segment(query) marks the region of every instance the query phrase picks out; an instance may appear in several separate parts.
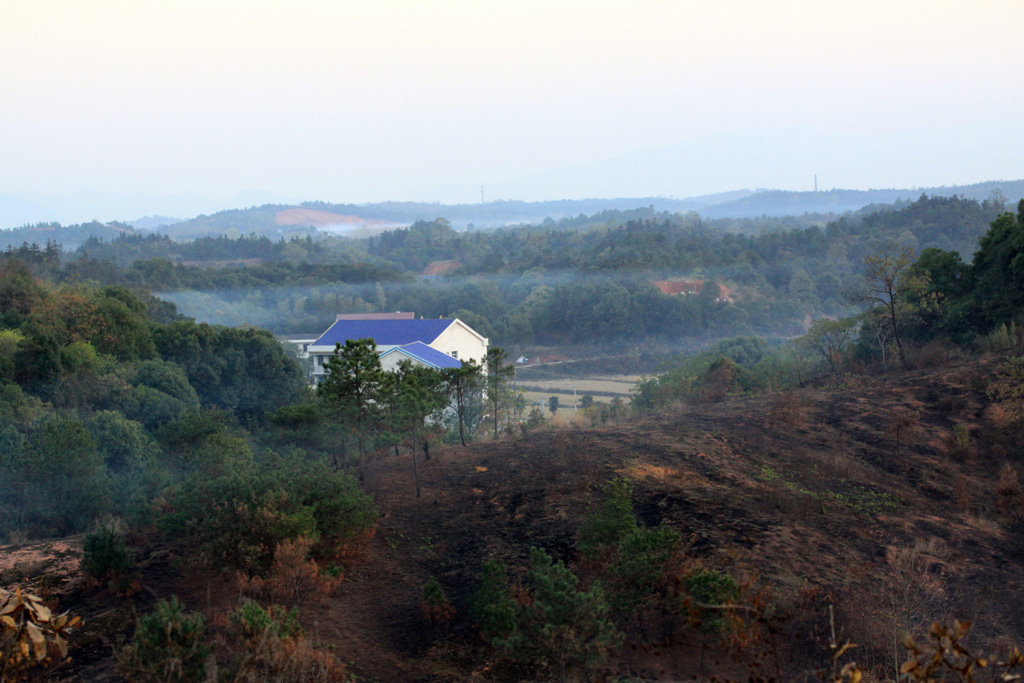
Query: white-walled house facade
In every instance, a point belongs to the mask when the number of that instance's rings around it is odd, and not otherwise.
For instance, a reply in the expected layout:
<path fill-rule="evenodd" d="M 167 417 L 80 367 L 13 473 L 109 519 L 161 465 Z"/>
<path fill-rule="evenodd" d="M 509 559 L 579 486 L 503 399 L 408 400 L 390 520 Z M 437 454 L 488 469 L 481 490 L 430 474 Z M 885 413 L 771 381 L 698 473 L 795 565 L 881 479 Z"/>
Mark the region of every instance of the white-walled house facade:
<path fill-rule="evenodd" d="M 345 318 L 338 320 L 307 348 L 312 360 L 312 380 L 317 383 L 326 375 L 325 365 L 339 343 L 344 345 L 346 341 L 373 338 L 384 370 L 393 370 L 402 359 L 433 368 L 459 367 L 462 361 L 473 360 L 483 366 L 490 341 L 458 319 L 357 319 Z"/>

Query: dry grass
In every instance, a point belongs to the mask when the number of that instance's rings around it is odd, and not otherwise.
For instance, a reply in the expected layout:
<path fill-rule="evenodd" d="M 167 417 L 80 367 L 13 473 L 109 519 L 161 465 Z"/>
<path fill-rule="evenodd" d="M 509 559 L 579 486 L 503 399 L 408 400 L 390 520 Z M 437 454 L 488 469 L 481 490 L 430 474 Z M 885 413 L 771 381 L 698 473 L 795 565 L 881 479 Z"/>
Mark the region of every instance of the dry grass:
<path fill-rule="evenodd" d="M 844 379 L 845 387 L 801 391 L 784 398 L 743 397 L 705 406 L 682 405 L 628 424 L 539 430 L 526 436 L 442 449 L 420 468 L 423 496 L 417 500 L 407 455 L 370 464 L 366 486 L 375 494 L 384 514 L 379 532 L 360 556 L 346 558 L 346 581 L 320 605 L 311 599 L 302 604 L 302 620 L 314 640 L 331 645 L 355 673 L 372 680 L 507 680 L 483 649 L 467 617 L 467 602 L 485 558 L 499 558 L 520 572 L 530 545 L 547 548 L 555 558 L 574 561 L 579 526 L 598 502 L 601 485 L 621 474 L 635 480 L 634 505 L 642 524 L 668 523 L 688 538 L 690 560 L 739 576 L 755 576 L 776 603 L 802 610 L 794 621 L 812 631 L 821 627 L 821 606 L 834 603 L 843 637 L 863 638 L 856 656 L 868 665 L 883 667 L 891 633 L 874 643 L 867 607 L 889 604 L 920 621 L 926 615 L 969 617 L 983 613 L 972 637 L 978 645 L 1003 635 L 1024 642 L 1024 616 L 1006 596 L 1006 587 L 1024 583 L 1024 542 L 1015 530 L 1019 518 L 998 509 L 1014 507 L 1020 486 L 987 449 L 990 442 L 1012 450 L 1015 441 L 989 420 L 968 464 L 935 450 L 955 424 L 980 424 L 988 402 L 979 382 L 962 369 L 893 374 L 885 382 Z M 206 576 L 170 576 L 152 583 L 154 590 L 221 611 L 236 597 Z M 699 672 L 699 650 L 689 644 L 666 653 L 664 673 L 652 672 L 641 649 L 622 653 L 620 664 L 662 680 L 687 679 Z M 417 605 L 429 577 L 436 577 L 457 613 L 441 638 L 424 627 Z M 902 428 L 900 455 L 895 454 L 892 415 L 914 415 L 917 425 Z M 795 668 L 816 650 L 809 641 L 794 641 L 789 651 Z M 939 405 L 941 397 L 952 395 L 959 399 Z M 900 580 L 906 591 L 898 603 Z"/>

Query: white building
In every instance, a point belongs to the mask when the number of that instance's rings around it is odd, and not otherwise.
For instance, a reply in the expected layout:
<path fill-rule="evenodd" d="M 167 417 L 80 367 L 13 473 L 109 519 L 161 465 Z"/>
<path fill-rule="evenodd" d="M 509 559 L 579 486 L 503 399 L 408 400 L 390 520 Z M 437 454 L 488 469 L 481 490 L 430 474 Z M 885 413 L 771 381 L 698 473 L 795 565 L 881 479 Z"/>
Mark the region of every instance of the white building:
<path fill-rule="evenodd" d="M 489 340 L 458 319 L 366 318 L 355 319 L 339 316 L 335 323 L 307 348 L 313 360 L 312 374 L 314 382 L 320 382 L 325 374 L 325 363 L 333 354 L 338 343 L 344 345 L 346 341 L 370 338 L 374 341 L 384 369 L 394 369 L 401 359 L 437 368 L 460 366 L 462 361 L 474 360 L 479 365 L 484 366 Z"/>

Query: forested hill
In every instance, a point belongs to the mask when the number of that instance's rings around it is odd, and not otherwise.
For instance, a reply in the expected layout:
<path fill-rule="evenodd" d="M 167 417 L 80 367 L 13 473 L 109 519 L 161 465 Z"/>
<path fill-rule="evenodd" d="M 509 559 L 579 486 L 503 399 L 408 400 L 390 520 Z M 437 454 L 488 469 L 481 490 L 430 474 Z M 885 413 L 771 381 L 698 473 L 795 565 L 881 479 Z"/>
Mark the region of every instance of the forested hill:
<path fill-rule="evenodd" d="M 825 220 L 875 204 L 890 204 L 902 200 L 914 200 L 922 194 L 946 197 L 960 196 L 981 201 L 997 190 L 1013 202 L 1024 196 L 1024 180 L 1004 182 L 987 182 L 972 185 L 913 189 L 853 190 L 834 190 L 818 192 L 798 192 L 778 190 L 744 190 L 680 199 L 659 197 L 528 202 L 500 200 L 478 204 L 449 205 L 418 202 L 389 202 L 363 205 L 307 202 L 297 207 L 272 205 L 216 213 L 166 227 L 164 231 L 176 239 L 187 239 L 234 230 L 241 234 L 279 235 L 286 231 L 278 217 L 279 212 L 297 208 L 348 218 L 357 217 L 367 224 L 378 221 L 406 224 L 443 217 L 459 230 L 471 225 L 478 228 L 523 224 L 550 224 L 606 212 L 630 213 L 638 209 L 654 212 L 680 213 L 695 212 L 708 218 L 734 218 L 799 216 L 805 214 L 821 214 Z M 311 219 L 308 226 L 317 225 L 316 219 Z"/>
<path fill-rule="evenodd" d="M 90 236 L 108 239 L 120 233 L 154 230 L 180 241 L 206 236 L 264 235 L 275 239 L 317 234 L 322 228 L 349 230 L 360 227 L 379 229 L 445 217 L 456 230 L 530 224 L 563 227 L 584 227 L 612 216 L 620 223 L 661 213 L 697 213 L 706 219 L 741 219 L 803 216 L 822 222 L 875 205 L 892 205 L 914 200 L 921 195 L 986 200 L 995 192 L 1012 205 L 1024 195 L 1024 180 L 986 182 L 969 185 L 912 189 L 838 190 L 803 192 L 776 190 L 741 190 L 681 199 L 660 197 L 569 200 L 534 202 L 499 200 L 484 203 L 451 205 L 423 202 L 386 202 L 371 204 L 337 204 L 312 200 L 298 205 L 274 204 L 227 210 L 165 225 L 153 218 L 126 223 L 93 222 L 67 226 L 51 222 L 0 230 L 0 247 L 55 241 L 67 248 L 75 248 Z M 742 223 L 740 230 L 762 229 L 762 223 Z"/>
<path fill-rule="evenodd" d="M 738 334 L 793 335 L 804 332 L 808 320 L 822 315 L 843 316 L 853 313 L 848 292 L 861 280 L 864 258 L 889 241 L 920 251 L 934 247 L 969 258 L 1004 206 L 999 202 L 924 196 L 899 208 L 879 207 L 818 226 L 779 228 L 758 234 L 733 232 L 733 222 L 702 220 L 694 214 L 658 213 L 617 224 L 607 213 L 587 229 L 553 226 L 528 226 L 490 231 L 459 232 L 442 219 L 384 232 L 364 240 L 333 237 L 276 240 L 255 236 L 241 238 L 209 237 L 182 244 L 160 235 L 128 235 L 109 241 L 91 239 L 76 253 L 32 252 L 31 248 L 14 250 L 11 256 L 37 262 L 56 282 L 92 282 L 153 290 L 199 320 L 231 325 L 254 324 L 283 334 L 318 330 L 338 312 L 409 310 L 431 317 L 442 315 L 461 318 L 500 345 L 595 343 L 618 345 L 629 342 L 680 344 Z M 728 303 L 718 301 L 716 285 L 708 286 L 704 296 L 670 296 L 655 283 L 667 280 L 713 281 L 733 292 Z"/>
<path fill-rule="evenodd" d="M 851 190 L 835 189 L 817 192 L 798 192 L 774 190 L 766 190 L 709 206 L 700 211 L 703 216 L 711 218 L 742 218 L 762 216 L 794 216 L 806 213 L 835 214 L 857 211 L 872 204 L 889 204 L 918 197 L 922 194 L 941 197 L 960 197 L 982 201 L 988 198 L 996 191 L 1014 203 L 1024 195 L 1024 180 L 1011 181 L 992 181 L 962 186 L 946 186 L 909 190 L 905 189 Z"/>

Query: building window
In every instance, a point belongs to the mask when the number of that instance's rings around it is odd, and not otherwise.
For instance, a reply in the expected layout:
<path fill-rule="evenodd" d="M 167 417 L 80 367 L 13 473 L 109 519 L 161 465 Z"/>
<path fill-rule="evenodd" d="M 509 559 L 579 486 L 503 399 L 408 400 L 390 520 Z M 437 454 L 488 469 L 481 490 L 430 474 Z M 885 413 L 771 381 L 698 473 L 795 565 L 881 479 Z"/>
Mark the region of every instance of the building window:
<path fill-rule="evenodd" d="M 450 356 L 455 359 L 458 359 L 458 351 L 456 350 L 454 350 L 450 352 Z"/>

